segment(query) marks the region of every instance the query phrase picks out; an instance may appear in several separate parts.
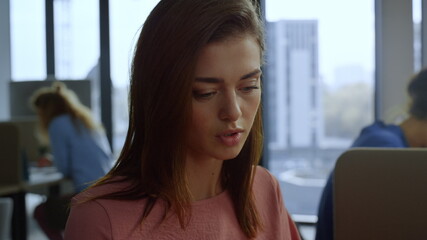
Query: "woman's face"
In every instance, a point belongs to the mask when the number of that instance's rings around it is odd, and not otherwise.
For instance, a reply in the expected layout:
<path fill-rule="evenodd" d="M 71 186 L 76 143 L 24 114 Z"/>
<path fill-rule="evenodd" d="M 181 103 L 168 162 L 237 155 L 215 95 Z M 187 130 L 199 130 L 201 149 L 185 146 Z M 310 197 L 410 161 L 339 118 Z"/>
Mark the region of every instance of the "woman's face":
<path fill-rule="evenodd" d="M 258 110 L 261 95 L 260 82 L 261 71 L 260 66 L 260 48 L 255 39 L 249 36 L 238 38 L 233 38 L 223 41 L 208 44 L 201 52 L 196 65 L 193 87 L 192 114 L 192 122 L 190 128 L 189 145 L 189 157 L 198 160 L 206 158 L 224 160 L 235 158 L 241 150 L 251 130 L 255 116 Z"/>

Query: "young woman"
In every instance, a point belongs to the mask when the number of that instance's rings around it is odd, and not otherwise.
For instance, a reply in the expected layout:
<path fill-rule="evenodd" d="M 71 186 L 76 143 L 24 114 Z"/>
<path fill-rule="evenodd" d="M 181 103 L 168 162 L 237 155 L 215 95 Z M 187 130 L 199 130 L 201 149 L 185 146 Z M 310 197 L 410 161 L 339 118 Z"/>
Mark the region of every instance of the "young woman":
<path fill-rule="evenodd" d="M 142 28 L 133 59 L 130 92 L 130 117 L 128 134 L 122 153 L 113 169 L 91 188 L 75 197 L 65 232 L 65 239 L 273 239 L 300 239 L 297 231 L 284 205 L 277 180 L 265 169 L 257 166 L 262 150 L 261 93 L 261 65 L 264 46 L 262 26 L 255 8 L 249 0 L 162 0 L 153 10 Z"/>
<path fill-rule="evenodd" d="M 42 88 L 35 92 L 31 99 L 32 105 L 38 115 L 40 133 L 48 139 L 53 157 L 53 163 L 64 176 L 70 178 L 73 182 L 76 193 L 80 192 L 96 180 L 103 176 L 111 169 L 112 163 L 112 154 L 102 127 L 96 124 L 93 120 L 88 109 L 80 103 L 76 95 L 63 84 L 57 81 L 52 87 Z M 49 198 L 46 202 L 41 204 L 35 209 L 34 216 L 42 229 L 50 239 L 63 239 L 62 234 L 68 214 L 67 206 L 71 200 L 71 196 L 65 196 L 58 198 Z"/>

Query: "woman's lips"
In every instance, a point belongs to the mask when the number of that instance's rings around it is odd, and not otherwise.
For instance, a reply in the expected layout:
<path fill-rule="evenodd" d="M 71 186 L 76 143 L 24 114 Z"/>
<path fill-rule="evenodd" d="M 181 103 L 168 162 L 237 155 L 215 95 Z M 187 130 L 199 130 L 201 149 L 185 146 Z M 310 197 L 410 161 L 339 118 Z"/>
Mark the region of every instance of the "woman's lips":
<path fill-rule="evenodd" d="M 233 130 L 231 131 L 227 131 L 217 136 L 224 145 L 232 147 L 230 146 L 233 146 L 238 145 L 241 139 L 243 130 Z"/>

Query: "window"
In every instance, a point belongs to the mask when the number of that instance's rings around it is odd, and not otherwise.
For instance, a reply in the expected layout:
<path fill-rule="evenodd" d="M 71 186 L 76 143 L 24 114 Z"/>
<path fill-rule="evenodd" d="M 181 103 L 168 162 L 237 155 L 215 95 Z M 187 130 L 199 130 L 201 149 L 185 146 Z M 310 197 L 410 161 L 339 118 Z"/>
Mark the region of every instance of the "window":
<path fill-rule="evenodd" d="M 113 86 L 112 100 L 113 108 L 113 149 L 116 154 L 119 153 L 124 143 L 128 127 L 128 98 L 129 76 L 134 46 L 137 40 L 139 32 L 146 18 L 159 0 L 110 0 L 110 27 L 111 71 L 111 75 Z"/>
<path fill-rule="evenodd" d="M 422 9 L 422 5 L 421 0 L 414 0 L 412 1 L 413 7 L 413 21 L 414 27 L 413 25 L 414 31 L 414 71 L 416 72 L 420 70 L 421 70 L 422 62 Z"/>
<path fill-rule="evenodd" d="M 45 32 L 45 7 L 44 0 L 28 0 L 16 1 L 10 1 L 11 56 L 11 75 L 12 81 L 35 80 L 44 80 L 46 77 L 46 55 Z"/>
<path fill-rule="evenodd" d="M 339 155 L 348 148 L 362 127 L 373 121 L 374 79 L 374 0 L 341 1 L 337 0 L 303 0 L 299 1 L 285 0 L 266 0 L 267 49 L 265 82 L 266 88 L 265 96 L 268 107 L 266 123 L 267 129 L 267 148 L 269 158 L 269 168 L 279 180 L 284 192 L 285 203 L 293 216 L 317 216 L 317 206 L 326 178 Z"/>
<path fill-rule="evenodd" d="M 59 80 L 76 80 L 89 79 L 91 83 L 91 109 L 94 117 L 97 121 L 101 121 L 100 84 L 100 77 L 98 61 L 100 56 L 99 21 L 99 1 L 94 0 L 86 1 L 64 0 L 56 0 L 54 3 L 54 19 L 55 63 L 55 78 Z"/>
<path fill-rule="evenodd" d="M 87 1 L 57 0 L 54 3 L 54 21 L 55 43 L 55 72 L 56 78 L 61 80 L 80 79 L 86 79 L 91 71 L 97 64 L 100 53 L 99 34 L 99 6 L 98 1 L 94 0 Z M 93 85 L 94 89 L 98 85 Z"/>

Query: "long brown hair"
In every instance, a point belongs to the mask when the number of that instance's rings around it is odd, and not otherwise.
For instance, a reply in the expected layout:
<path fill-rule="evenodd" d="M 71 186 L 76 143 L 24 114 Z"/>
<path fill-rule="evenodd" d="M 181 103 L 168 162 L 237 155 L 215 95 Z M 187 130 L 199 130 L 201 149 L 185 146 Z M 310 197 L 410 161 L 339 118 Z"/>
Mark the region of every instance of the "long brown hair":
<path fill-rule="evenodd" d="M 147 217 L 158 198 L 165 200 L 168 204 L 167 210 L 172 210 L 176 213 L 183 229 L 189 219 L 191 199 L 185 178 L 186 139 L 191 118 L 192 86 L 194 79 L 195 66 L 200 52 L 209 43 L 222 41 L 234 37 L 253 37 L 259 43 L 261 54 L 264 49 L 263 28 L 255 6 L 248 0 L 162 0 L 151 12 L 142 29 L 135 49 L 131 73 L 129 121 L 129 127 L 126 140 L 120 156 L 112 170 L 93 186 L 119 181 L 129 181 L 131 186 L 122 191 L 96 197 L 114 199 L 134 199 L 147 198 L 147 204 L 142 219 Z M 241 152 L 235 159 L 224 162 L 221 178 L 231 196 L 239 223 L 244 233 L 251 238 L 256 236 L 261 224 L 254 202 L 252 188 L 254 166 L 258 164 L 261 155 L 262 143 L 262 132 L 261 111 L 259 108 L 251 132 Z"/>
<path fill-rule="evenodd" d="M 89 108 L 83 105 L 79 100 L 76 94 L 72 90 L 68 89 L 64 83 L 56 81 L 49 87 L 43 87 L 35 91 L 30 98 L 30 104 L 34 111 L 38 112 L 39 126 L 39 132 L 46 138 L 49 125 L 54 118 L 60 115 L 67 114 L 70 116 L 77 128 L 79 127 L 77 121 L 80 121 L 86 128 L 90 129 L 103 128 L 94 122 Z"/>

